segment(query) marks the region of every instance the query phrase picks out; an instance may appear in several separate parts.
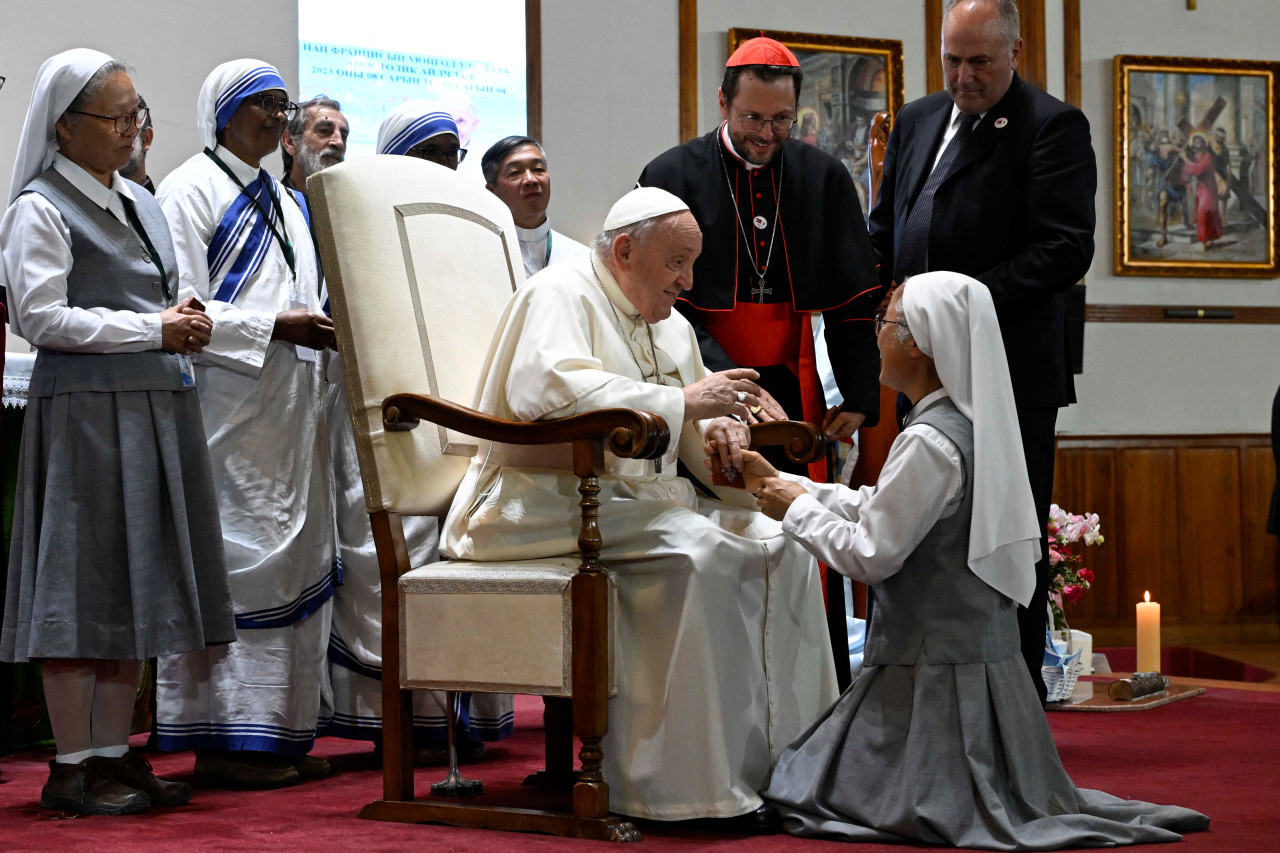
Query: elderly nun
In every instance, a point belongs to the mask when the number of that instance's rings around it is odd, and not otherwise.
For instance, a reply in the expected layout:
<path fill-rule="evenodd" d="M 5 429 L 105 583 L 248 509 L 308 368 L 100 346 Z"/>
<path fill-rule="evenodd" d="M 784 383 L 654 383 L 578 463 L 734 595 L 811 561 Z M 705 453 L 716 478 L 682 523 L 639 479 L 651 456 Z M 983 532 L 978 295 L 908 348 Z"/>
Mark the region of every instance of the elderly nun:
<path fill-rule="evenodd" d="M 166 214 L 176 250 L 181 293 L 203 301 L 219 332 L 194 360 L 220 513 L 238 636 L 230 646 L 161 658 L 157 682 L 157 731 L 161 749 L 196 749 L 195 776 L 203 784 L 240 788 L 272 788 L 328 774 L 328 763 L 310 755 L 322 702 L 327 700 L 326 656 L 332 595 L 341 575 L 334 548 L 331 484 L 321 406 L 323 382 L 318 355 L 334 345 L 333 324 L 323 313 L 315 252 L 302 211 L 280 184 L 261 167 L 261 161 L 277 149 L 288 115 L 294 110 L 277 69 L 258 60 L 242 59 L 218 65 L 205 80 L 197 101 L 197 124 L 204 148 L 165 178 L 156 197 Z"/>
<path fill-rule="evenodd" d="M 1031 606 L 1040 530 L 1026 473 L 1008 369 L 992 298 L 984 284 L 955 272 L 933 272 L 913 277 L 895 292 L 877 327 L 882 383 L 903 392 L 913 404 L 876 485 L 854 490 L 775 473 L 759 455 L 747 454 L 747 483 L 766 513 L 783 521 L 784 532 L 841 573 L 871 585 L 877 602 L 867 637 L 864 670 L 836 704 L 782 754 L 764 796 L 780 808 L 788 833 L 868 843 L 904 842 L 1004 850 L 1050 850 L 1179 840 L 1179 832 L 1208 828 L 1208 817 L 1187 809 L 1121 800 L 1099 791 L 1077 789 L 1064 771 L 1038 698 L 1021 656 L 1015 606 Z"/>
<path fill-rule="evenodd" d="M 147 115 L 124 66 L 96 50 L 76 49 L 52 57 L 40 68 L 24 126 L 6 212 L 0 222 L 0 283 L 7 288 L 13 330 L 37 347 L 22 443 L 0 659 L 42 662 L 45 695 L 57 749 L 40 801 L 45 807 L 85 814 L 124 814 L 187 802 L 191 787 L 157 779 L 144 758 L 129 750 L 128 738 L 142 661 L 153 656 L 225 647 L 235 636 L 218 516 L 200 406 L 188 357 L 209 344 L 215 325 L 195 299 L 178 297 L 178 268 L 164 217 L 153 198 L 119 177 Z"/>

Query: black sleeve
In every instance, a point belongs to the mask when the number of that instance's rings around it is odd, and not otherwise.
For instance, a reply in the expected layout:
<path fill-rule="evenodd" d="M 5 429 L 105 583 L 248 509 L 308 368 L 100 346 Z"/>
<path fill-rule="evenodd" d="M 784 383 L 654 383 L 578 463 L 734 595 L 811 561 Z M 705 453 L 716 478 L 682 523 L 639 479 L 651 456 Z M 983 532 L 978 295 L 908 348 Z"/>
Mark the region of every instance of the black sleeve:
<path fill-rule="evenodd" d="M 901 111 L 889 136 L 882 165 L 882 174 L 876 197 L 876 201 L 869 214 L 869 238 L 878 268 L 879 280 L 885 287 L 893 283 L 895 203 L 896 161 L 898 156 L 901 138 L 898 128 L 901 124 Z"/>
<path fill-rule="evenodd" d="M 875 292 L 834 309 L 824 312 L 825 338 L 835 380 L 843 398 L 841 412 L 859 412 L 865 414 L 864 426 L 875 426 L 879 419 L 880 384 L 879 379 L 880 360 L 873 320 L 864 315 L 869 303 L 872 314 L 879 301 L 879 288 Z"/>
<path fill-rule="evenodd" d="M 843 304 L 824 312 L 825 338 L 836 384 L 843 398 L 842 411 L 863 413 L 866 417 L 865 424 L 871 427 L 878 422 L 880 393 L 879 376 L 879 357 L 873 321 L 883 290 L 875 271 L 875 255 L 869 239 L 859 200 L 851 178 L 843 166 L 834 163 L 826 182 L 827 211 L 825 243 L 833 262 L 830 273 L 838 278 L 849 298 Z"/>
<path fill-rule="evenodd" d="M 998 311 L 1037 304 L 1070 287 L 1087 273 L 1094 254 L 1096 162 L 1087 119 L 1078 109 L 1058 113 L 1043 125 L 1033 142 L 1025 192 L 1028 241 L 1013 257 L 973 276 L 988 286 Z"/>

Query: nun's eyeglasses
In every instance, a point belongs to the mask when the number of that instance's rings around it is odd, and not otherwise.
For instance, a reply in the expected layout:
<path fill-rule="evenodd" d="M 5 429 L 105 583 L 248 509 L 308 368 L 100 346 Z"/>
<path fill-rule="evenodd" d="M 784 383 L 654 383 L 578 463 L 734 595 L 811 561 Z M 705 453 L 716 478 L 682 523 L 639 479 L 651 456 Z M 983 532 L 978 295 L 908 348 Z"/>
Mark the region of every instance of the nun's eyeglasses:
<path fill-rule="evenodd" d="M 299 110 L 299 105 L 284 98 L 268 94 L 247 96 L 244 100 L 254 104 L 268 115 L 274 115 L 279 111 L 292 118 Z"/>
<path fill-rule="evenodd" d="M 909 328 L 908 324 L 904 321 L 900 320 L 887 320 L 885 312 L 878 312 L 874 315 L 875 325 L 875 332 L 877 335 L 881 332 L 885 325 L 897 325 L 905 328 Z"/>
<path fill-rule="evenodd" d="M 467 155 L 467 149 L 459 148 L 442 149 L 421 145 L 406 152 L 408 156 L 416 157 L 420 159 L 427 159 L 442 165 L 447 165 L 461 163 Z"/>
<path fill-rule="evenodd" d="M 131 129 L 140 129 L 145 125 L 150 111 L 144 107 L 129 113 L 112 116 L 107 116 L 79 110 L 68 109 L 67 112 L 75 114 L 84 115 L 113 122 L 116 132 L 123 135 Z"/>

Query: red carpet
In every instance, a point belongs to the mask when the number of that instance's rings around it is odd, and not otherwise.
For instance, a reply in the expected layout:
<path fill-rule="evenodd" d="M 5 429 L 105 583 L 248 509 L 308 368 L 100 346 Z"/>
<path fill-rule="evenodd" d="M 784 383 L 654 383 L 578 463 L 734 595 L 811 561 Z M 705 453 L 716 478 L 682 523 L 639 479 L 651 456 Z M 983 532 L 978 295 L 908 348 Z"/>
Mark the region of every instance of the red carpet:
<path fill-rule="evenodd" d="M 28 752 L 0 758 L 0 851 L 203 851 L 316 850 L 400 851 L 619 850 L 616 845 L 537 836 L 362 821 L 354 817 L 360 806 L 381 795 L 381 772 L 368 768 L 369 744 L 326 738 L 315 751 L 331 760 L 336 773 L 330 779 L 272 792 L 244 793 L 198 790 L 192 804 L 139 816 L 71 818 L 45 811 L 37 804 L 51 754 Z M 1180 804 L 1209 814 L 1214 822 L 1211 832 L 1189 835 L 1179 851 L 1266 851 L 1280 849 L 1280 793 L 1276 782 L 1280 759 L 1280 694 L 1211 688 L 1206 695 L 1148 712 L 1127 714 L 1050 714 L 1050 720 L 1064 764 L 1079 786 L 1099 788 L 1119 796 Z M 891 851 L 918 848 L 866 845 L 858 847 L 779 836 L 743 839 L 705 828 L 641 822 L 645 840 L 639 849 L 715 849 L 739 851 Z M 488 758 L 468 770 L 496 792 L 512 786 L 538 765 L 541 752 L 540 699 L 517 698 L 517 730 L 509 741 L 490 747 Z M 160 776 L 190 780 L 191 753 L 149 755 Z M 440 769 L 418 771 L 420 790 L 440 777 Z"/>

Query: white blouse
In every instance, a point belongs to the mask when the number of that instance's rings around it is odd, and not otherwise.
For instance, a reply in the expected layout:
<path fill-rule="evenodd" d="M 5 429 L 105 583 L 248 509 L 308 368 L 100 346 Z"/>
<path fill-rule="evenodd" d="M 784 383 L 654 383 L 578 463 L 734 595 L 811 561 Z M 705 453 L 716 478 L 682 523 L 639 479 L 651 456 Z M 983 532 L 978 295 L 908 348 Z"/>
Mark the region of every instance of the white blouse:
<path fill-rule="evenodd" d="M 794 500 L 783 519 L 783 529 L 818 559 L 850 578 L 872 585 L 894 575 L 938 520 L 956 513 L 965 492 L 965 472 L 963 459 L 954 443 L 936 428 L 910 421 L 938 398 L 950 395 L 942 388 L 922 398 L 907 415 L 907 426 L 895 440 L 875 486 L 864 486 L 855 490 L 836 484 L 818 484 L 801 477 L 782 473 L 783 478 L 802 484 L 809 493 Z"/>
<path fill-rule="evenodd" d="M 34 346 L 60 350 L 94 353 L 146 351 L 161 348 L 162 336 L 160 314 L 98 308 L 70 307 L 67 300 L 67 278 L 73 263 L 70 231 L 57 207 L 44 196 L 33 192 L 18 197 L 0 219 L 0 245 L 4 248 L 0 264 L 0 284 L 6 288 L 12 331 Z M 59 153 L 54 155 L 53 168 L 91 201 L 128 225 L 121 196 L 135 200 L 131 183 L 113 172 L 111 188 L 104 186 L 83 169 Z"/>

